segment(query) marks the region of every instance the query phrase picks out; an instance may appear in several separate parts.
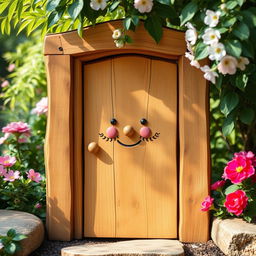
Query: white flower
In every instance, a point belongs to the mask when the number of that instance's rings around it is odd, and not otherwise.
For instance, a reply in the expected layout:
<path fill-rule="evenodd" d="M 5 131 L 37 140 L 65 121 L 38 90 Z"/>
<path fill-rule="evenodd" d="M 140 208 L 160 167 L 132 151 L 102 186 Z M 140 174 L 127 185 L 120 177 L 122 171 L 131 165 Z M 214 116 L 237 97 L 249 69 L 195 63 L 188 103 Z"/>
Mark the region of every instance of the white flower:
<path fill-rule="evenodd" d="M 98 11 L 99 9 L 103 10 L 105 9 L 107 5 L 107 1 L 105 0 L 91 0 L 90 3 L 90 7 L 94 10 Z"/>
<path fill-rule="evenodd" d="M 226 5 L 227 4 L 223 3 L 220 5 L 220 9 L 224 11 L 226 11 Z"/>
<path fill-rule="evenodd" d="M 248 58 L 244 57 L 240 57 L 238 60 L 238 62 L 237 66 L 240 70 L 244 71 L 246 67 L 247 66 L 244 66 L 249 64 L 249 62 Z"/>
<path fill-rule="evenodd" d="M 221 13 L 219 11 L 215 12 L 210 10 L 207 10 L 206 13 L 206 15 L 204 19 L 204 23 L 207 25 L 209 25 L 209 27 L 213 27 L 217 26 L 217 25 L 219 21 L 219 17 Z"/>
<path fill-rule="evenodd" d="M 203 38 L 203 42 L 206 44 L 211 45 L 215 43 L 218 43 L 219 39 L 221 38 L 220 33 L 219 31 L 211 28 L 207 28 L 204 33 L 202 37 Z"/>
<path fill-rule="evenodd" d="M 216 77 L 218 77 L 218 76 L 217 72 L 212 71 L 208 65 L 204 65 L 206 66 L 201 67 L 201 69 L 204 73 L 204 77 L 205 79 L 211 81 L 214 85 L 216 82 Z"/>
<path fill-rule="evenodd" d="M 152 10 L 153 4 L 153 0 L 134 0 L 134 7 L 141 13 L 148 13 Z"/>
<path fill-rule="evenodd" d="M 197 32 L 195 28 L 191 23 L 187 23 L 186 26 L 188 29 L 185 33 L 185 37 L 186 41 L 190 42 L 192 46 L 193 45 L 196 43 L 197 37 Z"/>
<path fill-rule="evenodd" d="M 224 45 L 221 43 L 216 43 L 212 44 L 209 48 L 209 59 L 212 60 L 218 60 L 218 61 L 222 59 L 226 54 L 226 51 Z"/>
<path fill-rule="evenodd" d="M 227 55 L 224 57 L 223 57 L 218 65 L 218 68 L 219 72 L 225 75 L 225 74 L 229 74 L 232 75 L 236 73 L 237 66 L 238 64 L 237 60 L 234 57 Z"/>
<path fill-rule="evenodd" d="M 36 105 L 36 108 L 32 109 L 32 114 L 42 115 L 43 114 L 47 114 L 48 108 L 48 99 L 47 97 L 43 97 Z"/>
<path fill-rule="evenodd" d="M 122 40 L 116 40 L 114 41 L 115 43 L 117 48 L 122 48 L 124 45 L 124 41 Z"/>
<path fill-rule="evenodd" d="M 122 32 L 121 29 L 117 29 L 113 31 L 112 38 L 114 39 L 118 39 L 122 36 Z"/>
<path fill-rule="evenodd" d="M 196 68 L 200 68 L 200 65 L 198 61 L 196 59 L 195 61 L 195 56 L 192 54 L 188 52 L 186 52 L 185 55 L 185 57 L 189 59 L 190 61 L 190 65 L 196 67 Z"/>
<path fill-rule="evenodd" d="M 4 246 L 0 241 L 0 251 L 3 247 L 4 249 Z"/>

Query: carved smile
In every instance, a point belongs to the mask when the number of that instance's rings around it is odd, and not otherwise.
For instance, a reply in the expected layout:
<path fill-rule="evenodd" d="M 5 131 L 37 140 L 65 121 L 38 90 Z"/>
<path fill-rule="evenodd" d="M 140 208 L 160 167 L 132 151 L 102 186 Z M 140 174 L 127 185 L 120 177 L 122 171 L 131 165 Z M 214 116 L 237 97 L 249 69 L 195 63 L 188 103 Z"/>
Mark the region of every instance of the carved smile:
<path fill-rule="evenodd" d="M 127 147 L 132 147 L 140 144 L 142 141 L 140 140 L 137 142 L 133 144 L 125 144 L 121 142 L 121 141 L 117 139 L 117 142 L 121 145 Z"/>

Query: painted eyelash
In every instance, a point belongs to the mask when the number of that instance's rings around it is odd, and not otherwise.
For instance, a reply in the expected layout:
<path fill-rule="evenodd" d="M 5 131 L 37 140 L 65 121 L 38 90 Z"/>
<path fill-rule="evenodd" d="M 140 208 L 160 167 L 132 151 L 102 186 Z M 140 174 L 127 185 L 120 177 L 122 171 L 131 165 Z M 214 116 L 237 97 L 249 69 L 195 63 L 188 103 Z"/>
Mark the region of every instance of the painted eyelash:
<path fill-rule="evenodd" d="M 148 138 L 145 138 L 141 136 L 140 137 L 141 140 L 145 141 L 146 139 L 147 142 L 155 140 L 160 136 L 160 133 L 157 132 L 154 134 L 155 135 Z"/>
<path fill-rule="evenodd" d="M 113 139 L 108 137 L 103 134 L 105 133 L 99 133 L 99 136 L 104 140 L 111 142 L 114 140 L 115 141 L 118 137 L 118 136 L 114 138 Z"/>

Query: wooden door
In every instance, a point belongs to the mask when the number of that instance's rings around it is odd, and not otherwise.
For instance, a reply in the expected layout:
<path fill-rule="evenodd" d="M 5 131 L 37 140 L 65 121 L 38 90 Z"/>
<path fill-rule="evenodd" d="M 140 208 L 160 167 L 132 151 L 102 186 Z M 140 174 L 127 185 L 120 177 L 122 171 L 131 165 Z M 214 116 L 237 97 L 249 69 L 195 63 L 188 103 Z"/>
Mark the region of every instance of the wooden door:
<path fill-rule="evenodd" d="M 177 232 L 177 149 L 177 64 L 168 61 L 137 55 L 121 55 L 86 63 L 83 69 L 84 82 L 83 86 L 84 98 L 84 233 L 85 237 L 119 237 L 142 238 L 177 238 Z M 113 117 L 117 120 L 118 138 L 111 140 L 106 137 L 106 129 L 111 126 L 110 121 Z M 143 125 L 139 122 L 143 117 L 148 121 L 147 125 L 152 131 L 150 138 L 143 140 L 138 132 Z M 96 155 L 87 151 L 88 144 L 93 141 L 99 143 L 100 149 Z M 135 132 L 132 137 L 128 137 L 123 134 L 123 128 L 126 124 L 132 126 Z"/>

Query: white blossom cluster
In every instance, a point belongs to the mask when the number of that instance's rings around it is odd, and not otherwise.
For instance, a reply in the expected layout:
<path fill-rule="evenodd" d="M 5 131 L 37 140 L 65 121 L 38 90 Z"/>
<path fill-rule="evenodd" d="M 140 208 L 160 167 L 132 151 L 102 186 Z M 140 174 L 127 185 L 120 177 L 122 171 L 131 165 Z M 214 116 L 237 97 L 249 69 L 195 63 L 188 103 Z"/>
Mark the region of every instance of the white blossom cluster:
<path fill-rule="evenodd" d="M 188 28 L 185 34 L 185 39 L 186 37 L 188 51 L 185 55 L 190 61 L 191 65 L 201 69 L 204 73 L 205 79 L 209 80 L 214 84 L 216 83 L 216 79 L 219 75 L 216 71 L 224 75 L 228 74 L 231 75 L 235 74 L 238 68 L 241 70 L 245 70 L 247 64 L 249 64 L 249 60 L 245 57 L 241 57 L 238 59 L 234 58 L 233 56 L 227 55 L 225 47 L 220 41 L 221 37 L 221 34 L 219 30 L 215 28 L 219 23 L 221 12 L 217 11 L 207 10 L 205 15 L 204 22 L 208 27 L 204 31 L 203 35 L 201 35 L 204 44 L 207 45 L 207 50 L 209 59 L 217 62 L 217 67 L 211 68 L 207 65 L 200 67 L 199 63 L 196 59 L 193 51 L 193 47 L 196 43 L 199 36 L 197 31 L 195 27 L 191 23 L 187 23 L 186 26 Z"/>

